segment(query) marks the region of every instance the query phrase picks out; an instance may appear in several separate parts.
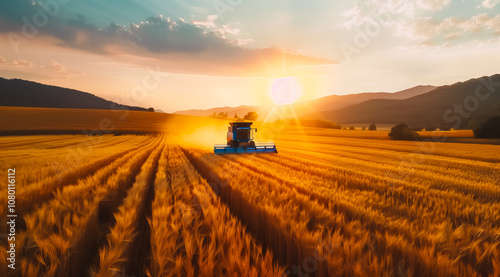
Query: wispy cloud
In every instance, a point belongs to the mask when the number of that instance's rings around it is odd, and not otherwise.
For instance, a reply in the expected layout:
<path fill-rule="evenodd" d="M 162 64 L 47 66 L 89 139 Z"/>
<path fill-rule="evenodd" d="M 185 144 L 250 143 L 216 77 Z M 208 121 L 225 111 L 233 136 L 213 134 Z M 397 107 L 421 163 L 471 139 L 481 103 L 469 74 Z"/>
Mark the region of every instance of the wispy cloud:
<path fill-rule="evenodd" d="M 216 26 L 215 20 L 218 18 L 218 15 L 209 15 L 206 20 L 191 20 L 192 23 L 197 26 L 202 26 L 208 28 L 215 28 Z"/>
<path fill-rule="evenodd" d="M 500 35 L 500 14 L 493 17 L 483 13 L 466 19 L 462 19 L 457 17 L 449 17 L 441 21 L 437 21 L 429 17 L 425 18 L 421 18 L 408 25 L 401 26 L 400 35 L 405 36 L 413 40 L 422 40 L 438 42 L 439 41 L 452 40 L 468 36 L 474 36 L 474 39 L 480 39 L 482 35 L 485 40 L 489 40 L 492 36 L 496 36 Z"/>
<path fill-rule="evenodd" d="M 53 60 L 47 65 L 37 65 L 33 62 L 25 59 L 16 59 L 9 63 L 4 57 L 0 57 L 0 69 L 4 69 L 21 70 L 32 73 L 49 78 L 54 79 L 67 79 L 81 74 L 81 72 L 74 70 L 67 69 L 64 65 Z"/>
<path fill-rule="evenodd" d="M 357 2 L 349 9 L 345 10 L 341 13 L 342 19 L 338 27 L 351 31 L 355 27 L 359 27 L 368 22 L 378 21 L 382 17 L 385 25 L 393 25 L 402 21 L 412 20 L 416 15 L 418 8 L 412 1 L 402 0 L 391 0 L 387 1 L 379 0 L 367 1 Z"/>
<path fill-rule="evenodd" d="M 21 67 L 33 67 L 34 65 L 34 63 L 30 61 L 23 59 L 16 59 L 11 62 L 8 62 L 4 57 L 0 57 L 0 65 L 6 66 Z"/>
<path fill-rule="evenodd" d="M 16 60 L 15 60 L 10 64 L 17 67 L 31 67 L 35 64 L 33 62 L 25 60 L 26 59 L 18 59 Z"/>
<path fill-rule="evenodd" d="M 402 38 L 409 39 L 417 47 L 427 46 L 460 44 L 469 40 L 488 41 L 500 36 L 500 15 L 488 13 L 474 14 L 475 9 L 471 10 L 469 18 L 463 15 L 443 17 L 451 12 L 445 10 L 453 4 L 450 0 L 419 0 L 411 1 L 397 0 L 383 1 L 376 0 L 355 3 L 351 8 L 346 10 L 341 14 L 344 19 L 339 25 L 340 28 L 353 32 L 357 32 L 371 22 L 376 22 L 390 27 L 383 30 L 396 38 Z M 483 6 L 494 7 L 500 0 L 483 0 Z"/>
<path fill-rule="evenodd" d="M 66 67 L 61 64 L 57 62 L 52 60 L 48 66 L 41 66 L 41 68 L 43 68 L 53 72 L 59 73 L 63 73 L 67 71 Z"/>
<path fill-rule="evenodd" d="M 498 4 L 500 3 L 500 0 L 483 0 L 482 4 L 481 5 L 486 8 L 490 8 L 489 9 L 493 8 Z"/>
<path fill-rule="evenodd" d="M 417 3 L 418 4 L 420 8 L 427 10 L 434 11 L 438 11 L 442 9 L 450 4 L 450 0 L 418 0 Z"/>

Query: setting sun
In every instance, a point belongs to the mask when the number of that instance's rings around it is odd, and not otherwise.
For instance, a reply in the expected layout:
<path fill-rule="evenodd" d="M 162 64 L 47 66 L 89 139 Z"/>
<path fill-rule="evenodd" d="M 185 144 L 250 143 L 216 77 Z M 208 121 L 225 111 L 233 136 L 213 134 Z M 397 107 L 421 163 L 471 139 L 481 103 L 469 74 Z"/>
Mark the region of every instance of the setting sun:
<path fill-rule="evenodd" d="M 297 81 L 294 77 L 287 77 L 285 78 L 280 78 L 273 81 L 271 88 L 271 96 L 274 103 L 279 105 L 283 105 L 295 103 L 302 95 L 302 91 Z"/>

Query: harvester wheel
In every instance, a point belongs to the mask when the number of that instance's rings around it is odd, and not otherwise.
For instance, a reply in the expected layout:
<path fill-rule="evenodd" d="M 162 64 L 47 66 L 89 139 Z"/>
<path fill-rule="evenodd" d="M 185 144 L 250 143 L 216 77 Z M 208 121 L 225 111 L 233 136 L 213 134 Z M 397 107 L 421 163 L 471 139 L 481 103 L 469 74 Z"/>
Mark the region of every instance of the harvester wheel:
<path fill-rule="evenodd" d="M 255 148 L 255 142 L 254 141 L 250 141 L 249 144 L 249 146 L 253 148 L 254 146 Z"/>
<path fill-rule="evenodd" d="M 234 148 L 238 147 L 238 141 L 231 140 L 229 144 L 230 146 L 230 147 Z"/>

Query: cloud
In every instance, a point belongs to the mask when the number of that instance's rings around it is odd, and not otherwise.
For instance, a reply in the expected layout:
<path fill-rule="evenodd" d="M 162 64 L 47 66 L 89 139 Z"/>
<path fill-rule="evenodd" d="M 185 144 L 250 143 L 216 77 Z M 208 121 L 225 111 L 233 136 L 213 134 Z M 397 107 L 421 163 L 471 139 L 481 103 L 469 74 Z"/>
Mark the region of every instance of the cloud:
<path fill-rule="evenodd" d="M 11 65 L 18 67 L 30 67 L 34 66 L 34 63 L 30 61 L 28 61 L 24 59 L 17 59 L 12 62 Z"/>
<path fill-rule="evenodd" d="M 383 20 L 384 25 L 393 25 L 405 20 L 411 20 L 415 17 L 417 10 L 413 2 L 404 0 L 390 0 L 386 1 L 382 0 L 370 1 L 356 2 L 352 8 L 345 10 L 341 13 L 342 21 L 338 26 L 349 31 L 353 29 L 353 27 L 360 27 L 364 24 L 370 22 Z"/>
<path fill-rule="evenodd" d="M 225 37 L 226 34 L 237 35 L 240 31 L 239 29 L 229 26 L 231 25 L 225 24 L 227 25 L 223 25 L 217 29 L 216 33 L 220 34 L 222 38 L 226 38 Z"/>
<path fill-rule="evenodd" d="M 480 5 L 486 8 L 490 8 L 489 9 L 493 8 L 498 4 L 500 3 L 500 0 L 483 0 L 482 4 Z"/>
<path fill-rule="evenodd" d="M 398 35 L 407 37 L 413 40 L 427 40 L 436 42 L 446 40 L 454 40 L 460 38 L 465 38 L 474 36 L 474 40 L 482 37 L 487 40 L 500 35 L 500 14 L 492 17 L 484 13 L 466 19 L 462 19 L 455 17 L 449 17 L 439 22 L 429 17 L 425 18 L 421 18 L 409 25 L 401 26 Z"/>
<path fill-rule="evenodd" d="M 84 16 L 78 15 L 73 19 L 65 20 L 55 17 L 50 19 L 45 26 L 40 27 L 34 39 L 41 38 L 51 38 L 57 46 L 82 50 L 102 55 L 115 56 L 129 55 L 147 58 L 155 58 L 168 72 L 185 71 L 185 65 L 197 66 L 191 68 L 192 72 L 198 74 L 219 74 L 226 75 L 249 74 L 249 69 L 254 70 L 254 74 L 264 74 L 266 68 L 275 66 L 269 61 L 262 62 L 262 55 L 273 61 L 283 60 L 287 61 L 286 66 L 292 61 L 302 63 L 298 65 L 311 65 L 329 63 L 334 61 L 312 57 L 292 55 L 273 50 L 243 48 L 252 40 L 248 38 L 238 37 L 240 30 L 227 24 L 223 25 L 217 24 L 218 15 L 211 15 L 202 21 L 193 20 L 189 21 L 182 18 L 173 19 L 160 15 L 150 17 L 139 23 L 133 23 L 128 26 L 112 23 L 102 29 L 86 21 Z M 4 12 L 0 10 L 0 19 L 10 19 L 9 24 L 0 29 L 3 33 L 12 32 L 21 34 L 20 30 L 24 24 L 17 19 L 5 16 Z M 29 6 L 14 4 L 18 8 L 24 8 L 28 16 L 41 8 L 35 4 Z M 27 0 L 18 0 L 24 4 Z M 283 67 L 282 63 L 275 67 Z M 5 5 L 0 3 L 0 8 Z"/>
<path fill-rule="evenodd" d="M 191 20 L 191 23 L 197 26 L 202 26 L 208 28 L 215 28 L 216 26 L 215 21 L 218 17 L 218 15 L 209 15 L 205 21 L 199 20 Z"/>
<path fill-rule="evenodd" d="M 384 26 L 394 26 L 398 37 L 402 31 L 407 31 L 407 27 L 417 21 L 424 19 L 421 15 L 429 11 L 436 12 L 441 10 L 450 4 L 452 0 L 417 0 L 413 1 L 403 0 L 375 0 L 369 1 L 356 2 L 350 9 L 344 10 L 341 14 L 342 20 L 337 27 L 350 31 L 356 27 L 363 27 L 363 25 L 373 22 L 382 22 Z M 500 1 L 500 0 L 490 0 L 493 1 Z"/>
<path fill-rule="evenodd" d="M 5 58 L 1 57 L 0 58 L 0 65 L 18 67 L 33 67 L 34 65 L 34 63 L 30 61 L 23 59 L 16 59 L 11 62 L 8 62 Z"/>
<path fill-rule="evenodd" d="M 246 45 L 255 41 L 252 39 L 237 39 L 236 42 L 237 45 L 242 46 Z"/>
<path fill-rule="evenodd" d="M 65 67 L 65 66 L 61 65 L 63 64 L 57 63 L 57 62 L 52 60 L 48 66 L 41 66 L 41 68 L 47 69 L 54 72 L 60 73 L 65 72 L 67 71 Z"/>
<path fill-rule="evenodd" d="M 161 53 L 175 52 L 194 53 L 199 53 L 205 51 L 212 51 L 216 49 L 229 47 L 229 43 L 215 34 L 213 31 L 207 31 L 193 24 L 187 22 L 182 19 L 173 20 L 169 18 L 164 18 L 161 16 L 157 16 L 146 19 L 146 21 L 139 24 L 131 24 L 129 28 L 123 28 L 114 34 L 116 38 L 120 38 L 146 48 L 150 51 Z"/>
<path fill-rule="evenodd" d="M 49 65 L 42 65 L 38 67 L 43 70 L 44 73 L 49 75 L 53 78 L 58 79 L 67 79 L 81 74 L 81 72 L 73 70 L 68 69 L 63 65 L 53 60 L 51 60 Z"/>
<path fill-rule="evenodd" d="M 46 77 L 51 78 L 61 79 L 65 79 L 81 74 L 81 72 L 73 70 L 69 70 L 63 65 L 53 60 L 47 65 L 36 65 L 34 62 L 23 59 L 16 59 L 11 62 L 5 61 L 7 60 L 0 56 L 0 66 L 5 69 L 10 69 L 21 70 L 28 73 Z"/>
<path fill-rule="evenodd" d="M 417 3 L 420 8 L 427 10 L 433 11 L 437 11 L 441 10 L 446 6 L 450 4 L 450 0 L 418 0 Z"/>
<path fill-rule="evenodd" d="M 179 70 L 186 71 L 185 66 L 190 65 L 190 70 L 198 74 L 239 75 L 268 75 L 269 71 L 277 72 L 273 67 L 291 67 L 298 65 L 330 64 L 335 62 L 329 60 L 294 54 L 274 49 L 252 49 L 241 47 L 254 40 L 236 37 L 241 30 L 226 24 L 219 26 L 214 23 L 212 27 L 206 28 L 195 25 L 183 19 L 171 19 L 159 15 L 148 19 L 138 24 L 132 24 L 128 27 L 122 26 L 109 26 L 105 29 L 94 32 L 86 32 L 81 40 L 68 46 L 77 48 L 100 45 L 99 50 L 110 53 L 107 49 L 117 49 L 130 54 L 156 58 L 158 60 L 163 60 L 167 70 L 175 71 Z M 92 33 L 92 43 L 85 42 L 90 38 Z M 90 47 L 89 52 L 94 50 Z M 215 19 L 209 17 L 210 21 Z"/>

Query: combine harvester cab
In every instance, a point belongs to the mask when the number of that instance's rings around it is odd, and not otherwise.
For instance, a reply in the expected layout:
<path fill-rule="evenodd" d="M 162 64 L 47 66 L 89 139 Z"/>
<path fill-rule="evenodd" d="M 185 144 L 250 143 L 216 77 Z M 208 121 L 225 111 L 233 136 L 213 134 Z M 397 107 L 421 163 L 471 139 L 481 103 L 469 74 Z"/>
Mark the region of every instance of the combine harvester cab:
<path fill-rule="evenodd" d="M 244 153 L 278 153 L 276 147 L 274 143 L 262 143 L 256 144 L 253 140 L 254 136 L 254 132 L 258 132 L 256 128 L 251 128 L 252 122 L 231 122 L 228 128 L 227 137 L 227 144 L 219 144 L 214 146 L 214 153 L 217 154 Z"/>

